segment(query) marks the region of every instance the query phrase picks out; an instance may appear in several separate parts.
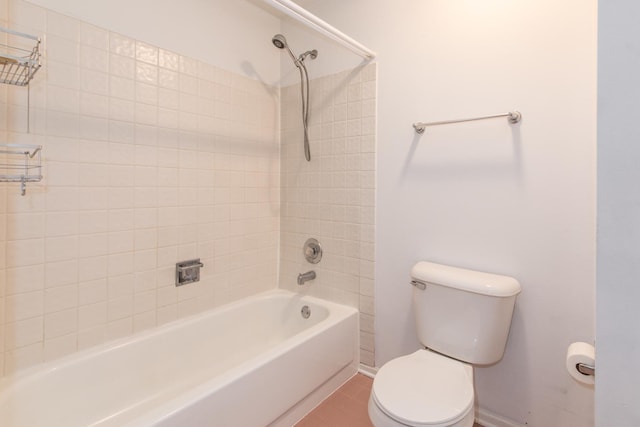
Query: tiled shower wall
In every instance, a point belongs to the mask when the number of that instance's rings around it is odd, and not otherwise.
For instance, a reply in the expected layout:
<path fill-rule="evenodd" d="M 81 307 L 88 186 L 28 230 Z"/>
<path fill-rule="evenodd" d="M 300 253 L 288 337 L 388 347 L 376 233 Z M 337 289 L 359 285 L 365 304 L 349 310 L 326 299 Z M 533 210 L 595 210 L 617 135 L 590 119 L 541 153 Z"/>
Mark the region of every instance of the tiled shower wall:
<path fill-rule="evenodd" d="M 31 84 L 30 131 L 27 135 L 27 89 L 0 85 L 0 142 L 43 144 L 44 181 L 27 187 L 27 196 L 20 196 L 18 185 L 2 184 L 0 191 L 0 374 L 7 374 L 27 366 L 139 331 L 260 291 L 276 287 L 280 211 L 279 90 L 198 61 L 17 0 L 1 2 L 0 25 L 44 37 L 44 64 Z M 174 263 L 199 256 L 205 264 L 201 282 L 179 288 L 174 287 Z"/>
<path fill-rule="evenodd" d="M 300 85 L 293 85 L 282 89 L 281 118 L 282 133 L 281 178 L 282 182 L 281 255 L 280 287 L 317 296 L 351 305 L 360 309 L 360 330 L 361 363 L 374 366 L 374 277 L 375 175 L 376 63 L 364 67 L 311 80 L 310 137 L 311 162 L 304 159 L 301 114 Z M 325 252 L 320 264 L 308 264 L 303 255 L 303 244 L 310 236 L 319 240 Z M 315 269 L 318 278 L 302 286 L 297 286 L 297 274 Z"/>

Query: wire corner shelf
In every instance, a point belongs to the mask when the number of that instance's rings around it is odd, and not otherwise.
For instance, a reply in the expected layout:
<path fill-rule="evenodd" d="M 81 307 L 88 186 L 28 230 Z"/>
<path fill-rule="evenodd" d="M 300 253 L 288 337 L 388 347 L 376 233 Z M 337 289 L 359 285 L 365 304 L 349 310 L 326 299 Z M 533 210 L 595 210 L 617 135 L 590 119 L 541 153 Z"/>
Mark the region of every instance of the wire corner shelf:
<path fill-rule="evenodd" d="M 26 193 L 26 184 L 29 182 L 39 182 L 43 179 L 42 170 L 42 160 L 41 156 L 42 150 L 42 145 L 16 144 L 0 144 L 0 182 L 19 182 L 21 185 L 21 193 L 24 197 Z"/>
<path fill-rule="evenodd" d="M 6 37 L 6 42 L 0 42 L 0 83 L 21 86 L 27 86 L 35 74 L 41 67 L 40 38 L 31 35 L 0 27 L 0 36 Z"/>

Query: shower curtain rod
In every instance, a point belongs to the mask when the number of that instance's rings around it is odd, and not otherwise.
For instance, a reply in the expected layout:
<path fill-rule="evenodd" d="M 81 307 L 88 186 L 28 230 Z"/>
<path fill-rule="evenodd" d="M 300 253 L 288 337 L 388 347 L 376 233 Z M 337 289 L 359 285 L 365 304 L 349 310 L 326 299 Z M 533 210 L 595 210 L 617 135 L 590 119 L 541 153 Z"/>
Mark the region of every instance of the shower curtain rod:
<path fill-rule="evenodd" d="M 353 52 L 367 59 L 373 59 L 376 55 L 376 53 L 335 28 L 292 1 L 288 0 L 265 0 L 263 1 L 300 22 L 322 34 L 336 41 Z"/>

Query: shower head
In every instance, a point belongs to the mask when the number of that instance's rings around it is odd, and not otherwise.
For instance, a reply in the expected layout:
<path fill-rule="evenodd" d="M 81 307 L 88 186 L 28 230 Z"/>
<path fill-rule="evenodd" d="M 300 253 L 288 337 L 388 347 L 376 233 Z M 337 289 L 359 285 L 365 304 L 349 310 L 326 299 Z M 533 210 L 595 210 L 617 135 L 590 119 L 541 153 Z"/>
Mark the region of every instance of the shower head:
<path fill-rule="evenodd" d="M 285 37 L 281 34 L 277 34 L 272 38 L 272 42 L 277 48 L 286 50 L 290 56 L 293 61 L 295 66 L 299 68 L 300 66 L 300 60 L 295 56 L 291 50 L 288 45 Z"/>
<path fill-rule="evenodd" d="M 305 60 L 308 55 L 309 57 L 310 55 L 311 59 L 316 59 L 316 58 L 318 54 L 317 50 L 313 49 L 315 50 L 307 51 L 305 52 L 298 57 L 299 62 L 300 61 L 304 61 Z"/>
<path fill-rule="evenodd" d="M 288 47 L 286 40 L 286 38 L 281 34 L 277 34 L 272 38 L 272 42 L 277 48 L 281 49 L 285 49 L 283 48 Z"/>

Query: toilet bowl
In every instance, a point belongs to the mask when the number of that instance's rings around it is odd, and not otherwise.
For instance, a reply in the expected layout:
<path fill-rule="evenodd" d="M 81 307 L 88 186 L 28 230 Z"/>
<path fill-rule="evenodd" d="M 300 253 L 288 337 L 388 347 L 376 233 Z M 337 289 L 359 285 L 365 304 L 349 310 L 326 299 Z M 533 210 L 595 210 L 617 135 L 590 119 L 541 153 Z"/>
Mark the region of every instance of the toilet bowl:
<path fill-rule="evenodd" d="M 369 416 L 375 427 L 400 427 L 404 426 L 421 427 L 472 427 L 474 420 L 474 407 L 473 370 L 471 366 L 428 350 L 419 350 L 412 354 L 394 359 L 383 366 L 377 373 L 373 384 L 368 406 Z"/>

